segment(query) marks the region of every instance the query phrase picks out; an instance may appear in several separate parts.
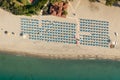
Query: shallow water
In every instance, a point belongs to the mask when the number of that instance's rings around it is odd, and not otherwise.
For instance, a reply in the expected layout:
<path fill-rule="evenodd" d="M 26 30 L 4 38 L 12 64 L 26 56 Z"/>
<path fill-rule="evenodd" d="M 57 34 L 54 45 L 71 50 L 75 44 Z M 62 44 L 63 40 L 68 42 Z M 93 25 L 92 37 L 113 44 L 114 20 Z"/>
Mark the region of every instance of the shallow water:
<path fill-rule="evenodd" d="M 120 80 L 120 62 L 115 61 L 101 60 L 61 60 L 43 59 L 33 57 L 21 56 L 10 55 L 6 54 L 3 52 L 1 52 L 0 57 L 0 80 Z"/>

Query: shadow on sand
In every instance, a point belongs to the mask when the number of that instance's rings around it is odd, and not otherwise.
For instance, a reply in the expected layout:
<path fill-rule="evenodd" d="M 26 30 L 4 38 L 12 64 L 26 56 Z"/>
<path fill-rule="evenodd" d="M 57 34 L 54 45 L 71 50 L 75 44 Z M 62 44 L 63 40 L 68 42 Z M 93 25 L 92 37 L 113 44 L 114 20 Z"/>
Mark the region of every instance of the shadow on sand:
<path fill-rule="evenodd" d="M 120 7 L 120 3 L 114 3 L 113 6 L 118 7 Z"/>

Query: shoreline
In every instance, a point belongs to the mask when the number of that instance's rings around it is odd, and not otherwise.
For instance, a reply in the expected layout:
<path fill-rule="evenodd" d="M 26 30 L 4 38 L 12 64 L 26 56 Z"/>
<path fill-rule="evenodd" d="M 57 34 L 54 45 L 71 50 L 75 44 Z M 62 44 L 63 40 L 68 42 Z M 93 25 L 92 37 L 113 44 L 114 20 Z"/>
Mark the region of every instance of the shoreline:
<path fill-rule="evenodd" d="M 83 54 L 76 55 L 72 56 L 74 55 L 71 56 L 70 54 L 64 54 L 60 55 L 59 53 L 59 55 L 51 54 L 45 54 L 43 53 L 42 55 L 38 53 L 34 53 L 34 54 L 27 52 L 20 52 L 9 50 L 1 50 L 0 48 L 0 52 L 4 52 L 10 55 L 20 56 L 24 56 L 33 57 L 47 59 L 59 59 L 63 60 L 61 59 L 68 60 L 109 60 L 116 61 L 120 61 L 120 55 L 119 57 L 113 56 L 98 55 L 96 55 L 90 54 L 92 55 L 85 54 L 87 55 Z"/>

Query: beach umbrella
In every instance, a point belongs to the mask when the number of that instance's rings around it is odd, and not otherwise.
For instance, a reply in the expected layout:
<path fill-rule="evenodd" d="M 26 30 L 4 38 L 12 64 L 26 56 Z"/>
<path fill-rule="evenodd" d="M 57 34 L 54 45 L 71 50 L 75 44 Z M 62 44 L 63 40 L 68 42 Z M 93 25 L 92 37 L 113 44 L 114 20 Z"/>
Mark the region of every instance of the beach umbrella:
<path fill-rule="evenodd" d="M 114 34 L 117 38 L 118 34 L 118 33 L 114 32 Z"/>
<path fill-rule="evenodd" d="M 115 46 L 117 45 L 117 41 L 118 33 L 116 32 L 114 32 L 115 37 L 116 35 Z"/>

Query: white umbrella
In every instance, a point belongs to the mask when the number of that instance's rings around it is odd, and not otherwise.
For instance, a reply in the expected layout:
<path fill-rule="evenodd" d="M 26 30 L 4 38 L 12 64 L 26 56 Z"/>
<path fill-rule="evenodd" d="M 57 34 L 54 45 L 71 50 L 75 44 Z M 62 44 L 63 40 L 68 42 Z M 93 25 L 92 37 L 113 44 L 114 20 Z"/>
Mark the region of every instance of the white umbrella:
<path fill-rule="evenodd" d="M 118 34 L 117 32 L 114 32 L 114 34 L 116 37 L 115 44 L 115 48 L 117 44 L 117 40 Z"/>

